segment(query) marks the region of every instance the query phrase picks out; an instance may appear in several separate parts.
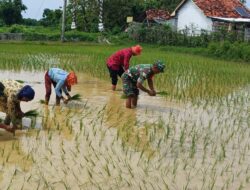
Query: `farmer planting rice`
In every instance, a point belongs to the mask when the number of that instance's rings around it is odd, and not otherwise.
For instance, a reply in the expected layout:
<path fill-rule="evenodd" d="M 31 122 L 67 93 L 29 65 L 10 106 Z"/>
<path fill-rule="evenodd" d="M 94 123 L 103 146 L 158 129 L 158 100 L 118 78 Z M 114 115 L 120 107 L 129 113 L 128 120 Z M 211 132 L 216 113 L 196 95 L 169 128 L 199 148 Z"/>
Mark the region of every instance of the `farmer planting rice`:
<path fill-rule="evenodd" d="M 118 80 L 118 76 L 121 77 L 124 72 L 125 71 L 129 69 L 129 63 L 130 59 L 132 56 L 136 56 L 141 54 L 142 48 L 140 45 L 136 45 L 129 48 L 126 48 L 118 51 L 109 57 L 106 63 L 109 71 L 112 84 L 112 90 L 115 90 Z"/>
<path fill-rule="evenodd" d="M 22 111 L 20 107 L 20 102 L 22 101 L 27 102 L 33 100 L 35 93 L 31 86 L 27 85 L 23 85 L 23 84 L 14 80 L 3 80 L 1 81 L 0 82 L 0 111 L 6 113 L 6 117 L 4 121 L 4 124 L 0 124 L 0 128 L 2 128 L 10 132 L 14 132 L 21 123 L 22 119 L 23 116 L 24 118 L 24 114 Z M 10 123 L 12 123 L 12 126 L 10 126 Z"/>
<path fill-rule="evenodd" d="M 60 105 L 60 100 L 62 99 L 64 103 L 68 103 L 68 101 L 71 97 L 69 93 L 70 90 L 71 92 L 71 86 L 77 84 L 77 77 L 74 72 L 69 72 L 69 73 L 59 68 L 50 68 L 45 74 L 45 85 L 46 91 L 45 100 L 45 104 L 48 105 L 50 99 L 51 93 L 51 85 L 53 85 L 55 89 L 56 97 L 56 105 Z M 67 97 L 68 98 L 63 97 L 62 92 L 63 91 L 64 92 Z"/>
<path fill-rule="evenodd" d="M 137 102 L 139 93 L 139 89 L 147 93 L 151 96 L 155 96 L 156 94 L 153 83 L 153 77 L 154 75 L 164 71 L 165 66 L 163 62 L 161 61 L 157 61 L 153 64 L 141 64 L 134 66 L 130 68 L 122 75 L 123 91 L 126 96 L 127 96 L 126 105 L 127 108 L 134 108 L 137 106 Z M 146 78 L 148 83 L 149 89 L 146 88 L 142 85 Z"/>

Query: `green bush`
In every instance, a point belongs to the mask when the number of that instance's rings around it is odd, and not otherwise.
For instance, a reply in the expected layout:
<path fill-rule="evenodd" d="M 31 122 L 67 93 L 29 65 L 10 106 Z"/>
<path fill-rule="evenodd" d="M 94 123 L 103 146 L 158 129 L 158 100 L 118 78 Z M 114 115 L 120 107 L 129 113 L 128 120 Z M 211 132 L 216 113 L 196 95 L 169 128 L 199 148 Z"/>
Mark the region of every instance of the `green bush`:
<path fill-rule="evenodd" d="M 250 62 L 250 45 L 246 43 L 235 42 L 231 44 L 229 41 L 226 41 L 222 42 L 211 42 L 208 47 L 208 54 L 212 56 L 219 57 L 225 59 L 232 60 L 230 59 L 237 60 L 241 60 L 246 62 Z"/>
<path fill-rule="evenodd" d="M 67 41 L 84 41 L 93 42 L 97 42 L 98 34 L 96 33 L 97 34 L 93 33 L 86 33 L 74 31 L 72 31 L 65 33 L 66 42 Z"/>
<path fill-rule="evenodd" d="M 12 33 L 24 33 L 25 31 L 25 27 L 21 25 L 13 25 L 9 28 L 9 32 Z"/>

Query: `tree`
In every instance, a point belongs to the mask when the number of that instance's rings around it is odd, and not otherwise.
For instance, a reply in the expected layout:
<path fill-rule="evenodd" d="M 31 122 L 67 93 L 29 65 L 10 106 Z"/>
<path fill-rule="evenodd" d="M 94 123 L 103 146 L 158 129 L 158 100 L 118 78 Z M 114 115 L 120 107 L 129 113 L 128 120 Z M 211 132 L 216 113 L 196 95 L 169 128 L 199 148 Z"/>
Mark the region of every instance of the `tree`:
<path fill-rule="evenodd" d="M 77 26 L 77 29 L 82 31 L 91 32 L 97 32 L 98 30 L 98 21 L 99 9 L 99 5 L 98 0 L 70 0 L 70 3 L 68 7 L 67 18 L 71 21 L 75 21 Z"/>
<path fill-rule="evenodd" d="M 22 2 L 22 0 L 0 0 L 0 17 L 2 20 L 4 24 L 9 25 L 16 24 L 20 24 L 22 21 L 22 16 L 21 12 L 26 10 L 27 8 Z"/>
<path fill-rule="evenodd" d="M 62 15 L 62 10 L 58 9 L 55 10 L 45 9 L 44 8 L 43 17 L 40 21 L 43 26 L 58 26 L 60 24 Z"/>
<path fill-rule="evenodd" d="M 104 29 L 112 31 L 120 31 L 124 30 L 127 24 L 126 19 L 127 16 L 132 16 L 135 18 L 144 13 L 149 9 L 164 9 L 170 12 L 174 10 L 181 0 L 103 0 L 103 17 Z M 99 4 L 99 0 L 69 0 L 69 4 L 67 8 L 67 19 L 71 21 L 76 21 L 77 29 L 82 31 L 93 32 L 98 31 L 99 15 L 100 9 Z"/>

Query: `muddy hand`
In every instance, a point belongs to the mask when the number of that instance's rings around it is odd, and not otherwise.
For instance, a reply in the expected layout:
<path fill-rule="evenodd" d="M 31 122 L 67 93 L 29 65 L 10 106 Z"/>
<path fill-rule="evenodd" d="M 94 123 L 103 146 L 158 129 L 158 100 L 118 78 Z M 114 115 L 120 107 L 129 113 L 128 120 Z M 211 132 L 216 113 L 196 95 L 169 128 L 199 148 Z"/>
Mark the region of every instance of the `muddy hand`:
<path fill-rule="evenodd" d="M 156 92 L 153 90 L 149 90 L 148 93 L 150 96 L 156 96 Z"/>
<path fill-rule="evenodd" d="M 68 93 L 67 98 L 68 102 L 71 98 L 71 97 Z"/>
<path fill-rule="evenodd" d="M 70 100 L 63 97 L 62 99 L 63 99 L 64 104 L 67 104 L 68 102 Z"/>

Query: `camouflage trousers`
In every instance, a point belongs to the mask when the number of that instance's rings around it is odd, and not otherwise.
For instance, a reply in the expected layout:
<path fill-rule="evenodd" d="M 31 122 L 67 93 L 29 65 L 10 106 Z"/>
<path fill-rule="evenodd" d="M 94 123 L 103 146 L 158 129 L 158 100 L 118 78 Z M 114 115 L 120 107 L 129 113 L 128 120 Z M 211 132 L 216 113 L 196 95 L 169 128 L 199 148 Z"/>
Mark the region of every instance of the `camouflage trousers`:
<path fill-rule="evenodd" d="M 123 91 L 124 93 L 127 97 L 132 96 L 137 96 L 139 95 L 139 91 L 136 85 L 136 82 L 133 81 L 130 76 L 126 73 L 124 73 L 121 78 L 122 78 L 123 87 Z"/>

